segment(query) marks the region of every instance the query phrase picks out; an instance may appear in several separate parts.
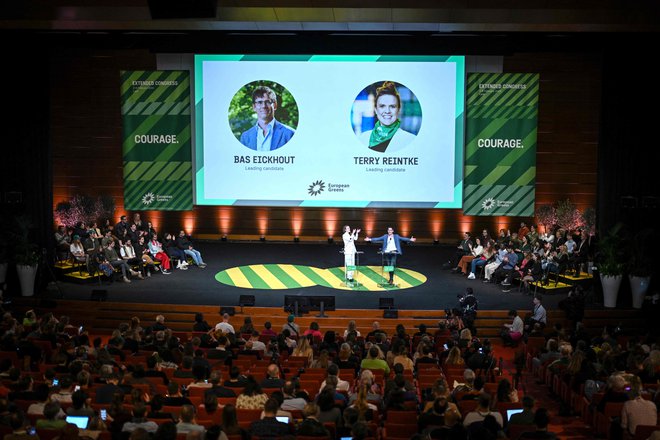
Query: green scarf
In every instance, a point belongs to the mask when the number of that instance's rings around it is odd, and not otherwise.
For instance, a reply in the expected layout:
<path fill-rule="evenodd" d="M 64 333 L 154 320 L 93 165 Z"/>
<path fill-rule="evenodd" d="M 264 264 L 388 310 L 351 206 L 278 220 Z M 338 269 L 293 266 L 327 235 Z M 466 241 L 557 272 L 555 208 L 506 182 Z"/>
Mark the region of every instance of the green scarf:
<path fill-rule="evenodd" d="M 398 119 L 396 122 L 388 126 L 381 125 L 380 121 L 377 121 L 372 132 L 370 136 L 369 143 L 369 148 L 383 143 L 390 140 L 394 135 L 399 128 L 401 124 Z"/>

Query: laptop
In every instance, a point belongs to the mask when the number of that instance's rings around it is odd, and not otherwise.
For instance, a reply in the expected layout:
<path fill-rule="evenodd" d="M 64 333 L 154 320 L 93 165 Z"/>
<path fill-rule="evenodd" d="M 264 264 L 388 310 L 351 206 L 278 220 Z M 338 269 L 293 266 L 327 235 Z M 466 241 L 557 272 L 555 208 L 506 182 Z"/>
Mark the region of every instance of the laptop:
<path fill-rule="evenodd" d="M 507 415 L 506 413 L 507 419 L 507 421 L 510 421 L 511 416 L 514 414 L 522 412 L 524 410 L 519 408 L 520 409 L 507 409 Z"/>
<path fill-rule="evenodd" d="M 72 424 L 76 425 L 79 429 L 86 429 L 89 421 L 89 417 L 85 416 L 67 416 L 66 418 L 66 422 Z"/>

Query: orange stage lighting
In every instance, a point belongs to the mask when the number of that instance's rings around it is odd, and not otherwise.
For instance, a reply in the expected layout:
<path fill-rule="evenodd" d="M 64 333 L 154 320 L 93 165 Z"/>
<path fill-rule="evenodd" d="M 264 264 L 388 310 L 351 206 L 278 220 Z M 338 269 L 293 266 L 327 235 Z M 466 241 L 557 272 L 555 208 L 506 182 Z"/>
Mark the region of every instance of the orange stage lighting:
<path fill-rule="evenodd" d="M 303 211 L 299 210 L 292 210 L 291 213 L 291 220 L 292 230 L 294 237 L 299 237 L 302 229 L 304 215 Z"/>
<path fill-rule="evenodd" d="M 497 231 L 495 231 L 496 235 L 499 231 L 501 229 L 507 230 L 510 229 L 510 218 L 505 216 L 498 216 L 500 217 L 496 217 L 497 221 Z"/>
<path fill-rule="evenodd" d="M 333 237 L 334 234 L 337 228 L 337 224 L 339 217 L 339 209 L 325 209 L 324 212 L 324 220 L 326 229 L 326 233 L 328 237 Z"/>
<path fill-rule="evenodd" d="M 433 236 L 434 240 L 439 240 L 441 236 L 442 228 L 443 224 L 442 213 L 435 211 L 430 211 L 429 214 L 429 224 L 430 230 Z"/>
<path fill-rule="evenodd" d="M 363 217 L 364 225 L 362 229 L 364 230 L 365 236 L 369 237 L 373 235 L 375 224 L 375 220 L 376 216 L 374 211 L 365 211 Z"/>
<path fill-rule="evenodd" d="M 401 236 L 408 237 L 410 234 L 410 213 L 406 211 L 399 212 L 398 225 L 398 232 Z"/>
<path fill-rule="evenodd" d="M 269 209 L 260 209 L 256 211 L 256 216 L 257 226 L 261 235 L 261 236 L 265 236 L 268 230 L 269 214 Z"/>
<path fill-rule="evenodd" d="M 465 232 L 470 232 L 471 234 L 473 233 L 472 229 L 473 223 L 473 218 L 474 217 L 470 216 L 461 215 L 459 218 L 460 229 L 461 235 Z"/>
<path fill-rule="evenodd" d="M 183 228 L 187 235 L 192 235 L 194 230 L 195 224 L 195 218 L 193 217 L 187 217 L 183 219 Z"/>
<path fill-rule="evenodd" d="M 230 233 L 231 227 L 232 222 L 233 212 L 232 208 L 228 207 L 220 207 L 216 209 L 218 221 L 218 226 L 221 233 L 226 236 Z"/>

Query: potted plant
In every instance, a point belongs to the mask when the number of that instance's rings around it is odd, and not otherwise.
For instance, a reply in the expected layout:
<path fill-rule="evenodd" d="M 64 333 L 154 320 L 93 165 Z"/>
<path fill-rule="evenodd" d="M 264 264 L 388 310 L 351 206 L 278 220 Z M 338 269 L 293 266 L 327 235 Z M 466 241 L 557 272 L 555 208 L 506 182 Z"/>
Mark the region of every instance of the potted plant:
<path fill-rule="evenodd" d="M 612 308 L 616 307 L 618 297 L 618 293 L 625 267 L 626 258 L 622 233 L 623 224 L 617 223 L 598 244 L 598 253 L 599 253 L 597 266 L 602 284 L 604 301 L 604 306 Z"/>
<path fill-rule="evenodd" d="M 38 246 L 30 240 L 30 232 L 31 222 L 27 216 L 20 216 L 15 218 L 14 230 L 12 234 L 13 242 L 13 256 L 16 266 L 18 276 L 21 286 L 21 292 L 23 296 L 30 296 L 34 295 L 34 288 L 36 275 L 38 268 L 39 259 Z"/>
<path fill-rule="evenodd" d="M 629 240 L 627 266 L 632 295 L 632 302 L 633 308 L 641 308 L 650 283 L 651 275 L 653 269 L 652 265 L 654 262 L 651 252 L 651 248 L 653 231 L 647 228 L 640 231 Z"/>

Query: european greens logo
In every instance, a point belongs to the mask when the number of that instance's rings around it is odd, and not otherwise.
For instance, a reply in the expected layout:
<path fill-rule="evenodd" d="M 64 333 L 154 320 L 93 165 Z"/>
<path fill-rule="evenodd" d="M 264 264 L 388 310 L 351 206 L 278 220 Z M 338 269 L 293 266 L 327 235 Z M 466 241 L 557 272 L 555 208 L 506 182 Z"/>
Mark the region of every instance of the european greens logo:
<path fill-rule="evenodd" d="M 308 194 L 312 196 L 316 196 L 323 192 L 325 189 L 325 184 L 322 180 L 318 180 L 314 182 L 308 187 Z"/>
<path fill-rule="evenodd" d="M 484 200 L 484 201 L 482 204 L 482 209 L 486 210 L 486 211 L 490 210 L 495 206 L 495 202 L 494 198 L 491 197 Z"/>
<path fill-rule="evenodd" d="M 154 202 L 156 198 L 153 192 L 147 192 L 142 198 L 142 203 L 147 206 Z"/>

